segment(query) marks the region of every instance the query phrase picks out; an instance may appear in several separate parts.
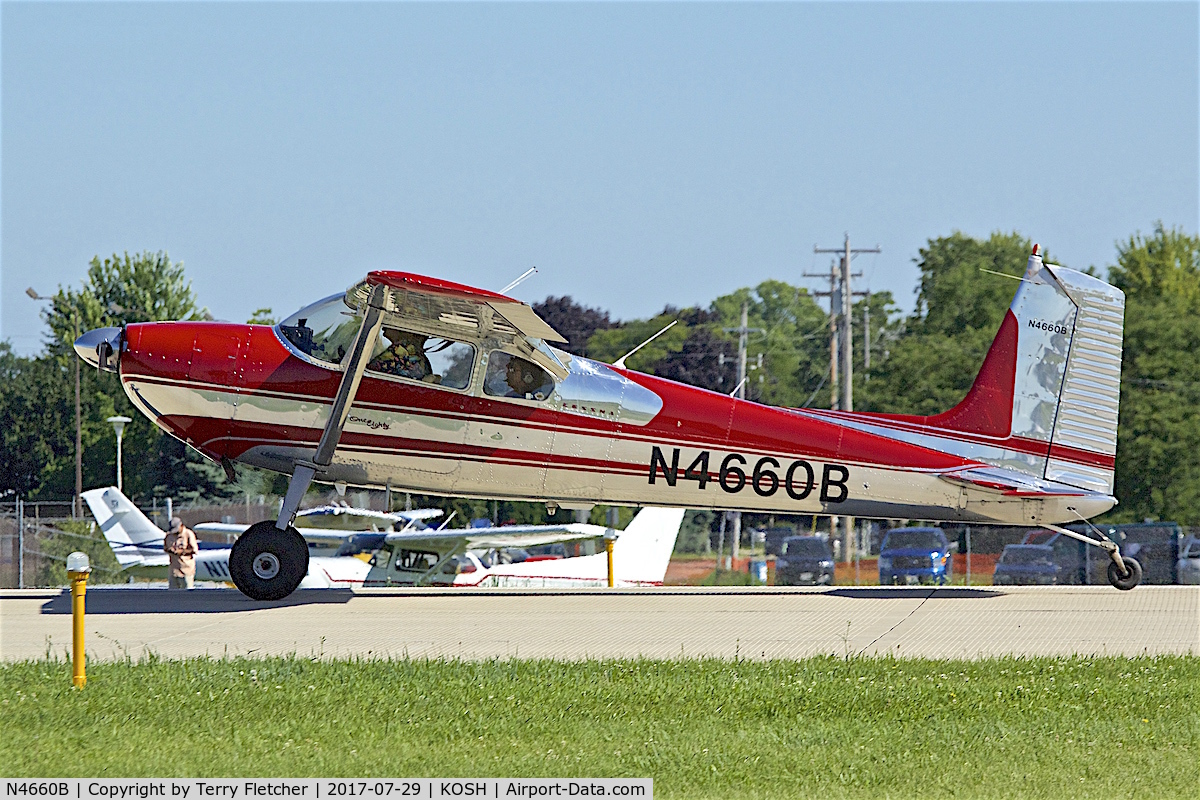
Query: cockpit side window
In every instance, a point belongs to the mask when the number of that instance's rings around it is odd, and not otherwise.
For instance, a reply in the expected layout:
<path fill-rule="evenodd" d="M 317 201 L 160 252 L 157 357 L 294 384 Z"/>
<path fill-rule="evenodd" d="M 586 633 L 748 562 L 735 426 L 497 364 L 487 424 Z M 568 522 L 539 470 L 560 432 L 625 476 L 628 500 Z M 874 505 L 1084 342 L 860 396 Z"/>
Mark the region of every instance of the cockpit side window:
<path fill-rule="evenodd" d="M 469 383 L 475 355 L 475 348 L 469 344 L 385 326 L 381 332 L 367 369 L 379 373 L 457 389 L 466 388 Z"/>
<path fill-rule="evenodd" d="M 523 358 L 498 350 L 490 353 L 483 386 L 485 394 L 496 397 L 505 397 L 541 401 L 549 397 L 555 386 L 553 378 L 541 367 Z"/>
<path fill-rule="evenodd" d="M 289 317 L 279 324 L 278 331 L 287 341 L 307 356 L 335 365 L 339 364 L 350 349 L 361 326 L 361 318 L 347 305 L 343 294 L 338 294 L 309 305 Z"/>

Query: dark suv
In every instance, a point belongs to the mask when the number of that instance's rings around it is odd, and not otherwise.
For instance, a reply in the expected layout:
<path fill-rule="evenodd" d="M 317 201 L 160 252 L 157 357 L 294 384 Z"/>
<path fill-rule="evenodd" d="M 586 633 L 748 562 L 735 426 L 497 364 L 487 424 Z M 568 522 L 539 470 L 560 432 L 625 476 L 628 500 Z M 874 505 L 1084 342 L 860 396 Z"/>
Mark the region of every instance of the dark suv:
<path fill-rule="evenodd" d="M 766 554 L 778 556 L 782 554 L 783 544 L 784 540 L 797 535 L 795 527 L 790 526 L 779 526 L 768 528 L 765 532 L 764 539 Z"/>
<path fill-rule="evenodd" d="M 1053 562 L 1058 568 L 1055 582 L 1059 584 L 1088 584 L 1088 551 L 1089 545 L 1054 531 L 1039 529 L 1027 533 L 1022 540 L 1021 546 L 1045 546 L 1051 549 Z M 1099 580 L 1106 582 L 1105 575 L 1106 564 L 1101 563 L 1096 575 L 1100 576 Z M 1107 559 L 1102 549 L 1095 548 L 1098 555 Z M 1079 526 L 1071 525 L 1070 530 L 1078 530 Z"/>
<path fill-rule="evenodd" d="M 775 563 L 775 585 L 834 585 L 834 563 L 833 558 L 825 541 L 815 536 L 792 536 L 783 540 L 780 553 Z"/>
<path fill-rule="evenodd" d="M 1054 549 L 1049 545 L 1016 544 L 1006 546 L 995 567 L 993 578 L 993 585 L 1045 585 L 1059 583 L 1059 577 L 1063 567 L 1056 562 Z"/>
<path fill-rule="evenodd" d="M 888 531 L 881 545 L 878 563 L 880 584 L 934 583 L 945 584 L 950 580 L 951 572 L 950 544 L 940 528 L 896 528 Z"/>
<path fill-rule="evenodd" d="M 1180 527 L 1173 522 L 1122 524 L 1098 528 L 1104 535 L 1118 544 L 1122 555 L 1135 558 L 1143 568 L 1143 584 L 1171 584 L 1177 581 L 1177 563 L 1182 534 Z M 1106 574 L 1109 557 L 1101 548 L 1093 547 L 1055 532 L 1042 529 L 1028 532 L 1021 544 L 1046 545 L 1053 547 L 1055 563 L 1060 566 L 1058 583 L 1107 584 Z M 1097 534 L 1090 525 L 1073 524 L 1066 527 L 1094 538 Z"/>

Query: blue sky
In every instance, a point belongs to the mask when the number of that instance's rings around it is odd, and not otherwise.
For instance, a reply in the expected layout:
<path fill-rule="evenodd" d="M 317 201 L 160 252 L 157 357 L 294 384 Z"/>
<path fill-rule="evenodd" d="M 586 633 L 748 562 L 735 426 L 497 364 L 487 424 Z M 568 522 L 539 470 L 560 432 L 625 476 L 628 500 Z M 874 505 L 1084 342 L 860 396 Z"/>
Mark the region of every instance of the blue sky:
<path fill-rule="evenodd" d="M 1113 263 L 1116 242 L 1162 221 L 1194 233 L 1198 226 L 1200 31 L 1196 3 L 469 4 L 3 3 L 0 10 L 0 334 L 24 354 L 40 349 L 43 327 L 24 289 L 79 285 L 91 256 L 159 249 L 184 262 L 200 301 L 222 319 L 243 320 L 262 305 L 282 314 L 349 285 L 373 268 L 405 269 L 497 290 L 533 264 L 541 270 L 513 293 L 529 302 L 564 293 L 626 319 L 700 302 L 770 277 L 819 288 L 800 273 L 828 268 L 812 246 L 880 245 L 884 253 L 856 260 L 871 290 L 891 290 L 905 310 L 912 306 L 917 251 L 930 236 L 1015 230 L 1045 245 L 1054 259 L 1076 268 Z"/>

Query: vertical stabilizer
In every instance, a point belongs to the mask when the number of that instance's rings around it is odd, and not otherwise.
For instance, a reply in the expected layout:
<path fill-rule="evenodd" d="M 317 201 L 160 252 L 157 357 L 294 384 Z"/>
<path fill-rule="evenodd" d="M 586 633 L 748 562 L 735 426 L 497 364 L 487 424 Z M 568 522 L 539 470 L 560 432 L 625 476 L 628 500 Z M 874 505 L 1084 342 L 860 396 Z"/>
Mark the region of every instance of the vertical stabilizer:
<path fill-rule="evenodd" d="M 970 435 L 979 448 L 970 453 L 981 460 L 1105 495 L 1112 493 L 1115 459 L 1125 295 L 1120 290 L 1093 276 L 1053 264 L 1044 264 L 1036 245 L 1013 301 L 972 388 L 962 402 L 945 413 L 922 419 L 928 424 Z"/>
<path fill-rule="evenodd" d="M 146 564 L 150 558 L 160 562 L 165 559 L 163 550 L 164 532 L 156 526 L 127 498 L 115 486 L 84 492 L 82 496 L 100 527 L 122 568 Z"/>
<path fill-rule="evenodd" d="M 615 542 L 613 555 L 614 577 L 617 582 L 662 583 L 685 512 L 683 509 L 647 507 L 641 509 Z"/>

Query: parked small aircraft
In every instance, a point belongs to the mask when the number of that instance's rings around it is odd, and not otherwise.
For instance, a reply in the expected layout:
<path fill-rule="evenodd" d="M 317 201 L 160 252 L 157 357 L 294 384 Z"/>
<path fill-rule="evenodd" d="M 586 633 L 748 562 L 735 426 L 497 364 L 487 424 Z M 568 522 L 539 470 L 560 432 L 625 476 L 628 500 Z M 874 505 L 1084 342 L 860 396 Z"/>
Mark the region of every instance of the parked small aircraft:
<path fill-rule="evenodd" d="M 114 486 L 86 491 L 82 496 L 113 551 L 122 571 L 134 576 L 155 579 L 167 579 L 169 559 L 163 548 L 165 532 L 159 528 Z M 297 588 L 344 588 L 361 586 L 371 567 L 365 560 L 351 556 L 310 557 L 306 572 Z M 230 545 L 200 541 L 196 561 L 196 581 L 232 582 L 229 566 Z"/>
<path fill-rule="evenodd" d="M 298 531 L 322 547 L 338 541 L 357 550 L 368 548 L 361 558 L 353 555 L 310 556 L 307 572 L 298 588 L 335 588 L 393 586 L 571 587 L 608 585 L 608 561 L 604 539 L 613 538 L 614 586 L 661 585 L 684 513 L 681 509 L 642 508 L 623 532 L 583 523 L 434 530 L 408 520 L 397 529 L 358 531 L 303 527 L 306 522 L 332 516 L 354 520 L 369 519 L 379 522 L 413 513 L 429 518 L 428 510 L 391 514 L 355 509 L 341 509 L 334 515 L 328 506 L 300 512 Z M 86 491 L 83 496 L 123 570 L 141 577 L 166 578 L 169 557 L 162 551 L 165 534 L 114 486 Z M 201 541 L 196 560 L 196 580 L 231 582 L 231 546 Z M 530 555 L 525 549 L 558 547 L 559 553 Z M 221 532 L 238 532 L 248 527 L 217 523 Z M 202 523 L 195 528 L 212 530 L 213 523 Z"/>
<path fill-rule="evenodd" d="M 388 533 L 410 530 L 424 531 L 427 523 L 443 515 L 443 510 L 434 508 L 390 512 L 356 508 L 335 503 L 306 509 L 297 513 L 295 526 L 308 544 L 310 556 L 333 556 L 369 554 L 381 547 Z M 249 528 L 249 524 L 206 522 L 193 526 L 196 533 L 221 534 L 236 537 Z"/>
<path fill-rule="evenodd" d="M 231 476 L 238 462 L 292 475 L 278 521 L 258 523 L 239 538 L 229 563 L 235 584 L 252 597 L 284 597 L 307 573 L 308 548 L 292 523 L 310 481 L 470 497 L 525 499 L 573 509 L 599 503 L 1051 526 L 1086 519 L 1112 508 L 1124 295 L 1098 278 L 1043 262 L 1036 247 L 972 389 L 954 409 L 932 416 L 773 408 L 628 370 L 622 358 L 610 366 L 551 347 L 564 340 L 526 305 L 501 294 L 404 272 L 371 272 L 347 291 L 318 301 L 273 327 L 203 322 L 159 322 L 88 331 L 74 343 L 78 355 L 103 370 L 116 371 L 133 404 L 163 429 L 224 466 Z M 1111 583 L 1126 590 L 1141 580 L 1136 562 L 1121 557 L 1114 542 L 1072 532 L 1068 534 L 1109 551 Z"/>

